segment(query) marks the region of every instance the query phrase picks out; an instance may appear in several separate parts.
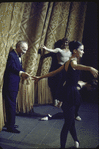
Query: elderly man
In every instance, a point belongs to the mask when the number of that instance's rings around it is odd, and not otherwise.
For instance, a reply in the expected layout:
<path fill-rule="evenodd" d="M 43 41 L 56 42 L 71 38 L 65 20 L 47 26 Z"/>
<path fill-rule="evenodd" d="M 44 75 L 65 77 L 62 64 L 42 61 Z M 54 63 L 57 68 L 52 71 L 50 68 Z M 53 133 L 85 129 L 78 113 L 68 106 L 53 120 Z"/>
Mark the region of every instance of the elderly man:
<path fill-rule="evenodd" d="M 20 78 L 21 76 L 23 80 L 24 79 L 25 79 L 29 77 L 29 74 L 25 72 L 24 71 L 22 68 L 21 60 L 21 56 L 26 53 L 26 52 L 28 49 L 28 43 L 24 41 L 19 41 L 16 45 L 16 49 L 13 49 L 9 54 L 6 67 L 4 75 L 4 79 L 3 92 L 3 97 L 5 100 L 6 116 L 6 123 L 7 131 L 9 132 L 16 133 L 20 133 L 20 131 L 15 128 L 15 122 L 16 106 L 16 98 L 18 93 Z"/>

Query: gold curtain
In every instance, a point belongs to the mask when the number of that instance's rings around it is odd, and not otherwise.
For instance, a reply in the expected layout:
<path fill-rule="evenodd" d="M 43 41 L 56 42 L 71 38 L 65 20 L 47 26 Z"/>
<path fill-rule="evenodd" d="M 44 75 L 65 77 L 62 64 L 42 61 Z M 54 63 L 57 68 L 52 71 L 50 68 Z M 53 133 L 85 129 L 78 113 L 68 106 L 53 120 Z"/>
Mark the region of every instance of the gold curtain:
<path fill-rule="evenodd" d="M 40 44 L 44 44 L 49 48 L 53 48 L 55 42 L 60 39 L 64 37 L 68 37 L 70 41 L 71 40 L 77 40 L 81 41 L 82 40 L 84 25 L 86 8 L 87 4 L 86 2 L 19 2 L 9 2 L 7 3 L 1 3 L 0 6 L 0 13 L 1 11 L 0 22 L 0 30 L 1 37 L 0 44 L 0 99 L 0 127 L 2 130 L 3 122 L 3 113 L 2 92 L 3 76 L 6 64 L 7 57 L 11 46 L 14 48 L 17 41 L 20 40 L 24 40 L 28 41 L 29 45 L 29 49 L 27 53 L 23 57 L 23 67 L 25 71 L 32 75 L 43 75 L 49 72 L 50 67 L 51 63 L 51 57 L 43 59 L 43 60 L 40 59 L 41 55 L 43 55 L 47 53 L 48 52 L 41 49 L 41 54 L 38 53 L 39 48 Z M 48 82 L 47 78 L 39 81 L 37 85 L 34 84 L 34 81 L 29 80 L 25 80 L 23 84 L 20 80 L 19 89 L 19 90 L 17 98 L 17 112 L 29 112 L 33 110 L 33 106 L 35 102 L 40 104 L 51 103 L 53 101 L 48 83 Z"/>
<path fill-rule="evenodd" d="M 2 126 L 4 125 L 4 121 L 3 104 L 2 93 L 3 77 L 6 64 L 8 54 L 11 47 L 16 43 L 20 27 L 21 23 L 21 21 L 23 14 L 24 7 L 24 3 L 16 3 L 11 2 L 7 3 L 1 3 L 0 6 L 0 130 L 2 130 Z"/>

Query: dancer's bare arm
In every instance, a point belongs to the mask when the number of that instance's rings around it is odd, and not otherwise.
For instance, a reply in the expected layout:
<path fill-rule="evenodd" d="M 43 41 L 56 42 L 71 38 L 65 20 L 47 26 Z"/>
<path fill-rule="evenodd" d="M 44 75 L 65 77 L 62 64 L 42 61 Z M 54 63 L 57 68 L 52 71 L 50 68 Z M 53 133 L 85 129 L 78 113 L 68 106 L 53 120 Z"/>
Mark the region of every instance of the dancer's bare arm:
<path fill-rule="evenodd" d="M 42 76 L 34 76 L 36 77 L 32 76 L 33 80 L 35 80 L 35 84 L 36 83 L 41 79 L 54 76 L 58 73 L 62 71 L 64 69 L 64 65 L 62 65 L 62 66 L 58 68 L 58 69 L 47 74 Z"/>
<path fill-rule="evenodd" d="M 78 65 L 76 60 L 72 60 L 74 61 L 71 61 L 71 64 L 72 68 L 79 70 L 81 70 L 90 71 L 92 75 L 96 78 L 98 77 L 98 70 L 90 66 L 83 65 L 79 64 Z"/>
<path fill-rule="evenodd" d="M 58 53 L 58 48 L 54 49 L 50 49 L 43 45 L 41 45 L 41 49 L 42 48 L 48 51 L 49 52 Z"/>

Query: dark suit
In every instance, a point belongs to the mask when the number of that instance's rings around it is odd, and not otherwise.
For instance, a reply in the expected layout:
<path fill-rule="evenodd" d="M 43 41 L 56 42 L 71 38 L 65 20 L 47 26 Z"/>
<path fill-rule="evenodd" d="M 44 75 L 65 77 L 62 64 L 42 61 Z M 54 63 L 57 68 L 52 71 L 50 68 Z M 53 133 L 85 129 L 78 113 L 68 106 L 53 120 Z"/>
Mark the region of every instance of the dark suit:
<path fill-rule="evenodd" d="M 16 99 L 18 92 L 20 79 L 19 74 L 20 71 L 25 71 L 22 68 L 22 66 L 19 60 L 19 58 L 15 51 L 13 49 L 9 54 L 6 67 L 4 75 L 4 79 L 3 92 L 3 97 L 5 100 L 6 116 L 7 124 L 8 128 L 13 128 L 15 123 L 15 119 L 16 107 Z"/>

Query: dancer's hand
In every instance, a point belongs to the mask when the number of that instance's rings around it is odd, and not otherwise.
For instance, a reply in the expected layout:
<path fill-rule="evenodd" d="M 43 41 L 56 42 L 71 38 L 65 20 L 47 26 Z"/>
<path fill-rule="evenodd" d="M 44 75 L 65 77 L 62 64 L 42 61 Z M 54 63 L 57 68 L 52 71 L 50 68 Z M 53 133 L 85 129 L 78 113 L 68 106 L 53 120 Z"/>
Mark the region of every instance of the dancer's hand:
<path fill-rule="evenodd" d="M 92 67 L 91 67 L 90 71 L 95 78 L 99 77 L 98 76 L 98 70 Z"/>
<path fill-rule="evenodd" d="M 46 49 L 46 45 L 45 47 L 42 43 L 40 46 L 40 48 Z"/>
<path fill-rule="evenodd" d="M 33 81 L 34 80 L 35 80 L 35 84 L 36 82 L 37 84 L 40 79 L 40 77 L 34 76 L 36 77 L 32 76 L 31 75 Z"/>

